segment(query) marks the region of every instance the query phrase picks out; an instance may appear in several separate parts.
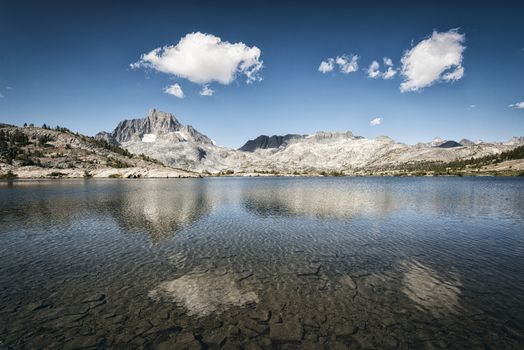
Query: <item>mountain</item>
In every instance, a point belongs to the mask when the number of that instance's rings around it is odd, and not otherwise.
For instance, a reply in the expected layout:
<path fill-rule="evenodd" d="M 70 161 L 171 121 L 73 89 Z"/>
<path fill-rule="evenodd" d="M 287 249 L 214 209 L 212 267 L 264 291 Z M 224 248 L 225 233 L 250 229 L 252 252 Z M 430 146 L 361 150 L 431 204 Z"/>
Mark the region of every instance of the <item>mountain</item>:
<path fill-rule="evenodd" d="M 253 140 L 248 140 L 243 146 L 239 148 L 240 151 L 253 152 L 258 149 L 279 148 L 290 140 L 298 138 L 303 137 L 303 136 L 295 134 L 288 134 L 283 136 L 277 135 L 270 136 L 262 135 Z"/>
<path fill-rule="evenodd" d="M 202 172 L 209 171 L 218 171 L 231 167 L 236 156 L 243 157 L 235 154 L 236 151 L 227 148 L 216 146 L 210 138 L 198 131 L 190 125 L 182 125 L 174 115 L 155 109 L 151 109 L 146 117 L 142 118 L 121 121 L 111 133 L 105 132 L 98 133 L 95 137 L 100 140 L 104 140 L 111 144 L 124 148 L 134 154 L 144 154 L 165 164 L 170 166 Z"/>
<path fill-rule="evenodd" d="M 474 142 L 468 139 L 463 139 L 459 141 L 460 144 L 464 146 L 471 146 L 475 144 Z"/>
<path fill-rule="evenodd" d="M 99 139 L 104 139 L 112 144 L 122 144 L 136 142 L 153 143 L 157 141 L 157 138 L 166 140 L 172 142 L 192 142 L 204 144 L 213 144 L 213 141 L 206 136 L 200 133 L 190 125 L 183 125 L 171 114 L 160 111 L 156 109 L 151 109 L 146 117 L 141 119 L 134 119 L 121 121 L 117 126 L 112 133 L 102 132 L 94 136 Z"/>
<path fill-rule="evenodd" d="M 435 147 L 444 148 L 451 148 L 464 146 L 462 144 L 452 140 L 448 140 L 450 141 L 446 141 L 442 143 Z"/>
<path fill-rule="evenodd" d="M 436 138 L 432 142 L 409 145 L 397 142 L 386 135 L 371 139 L 354 135 L 351 131 L 341 132 L 320 131 L 310 135 L 262 135 L 247 142 L 237 150 L 216 145 L 210 138 L 190 126 L 180 123 L 174 115 L 152 109 L 145 118 L 126 120 L 119 123 L 111 133 L 101 132 L 96 138 L 125 149 L 134 154 L 142 154 L 160 161 L 167 165 L 202 173 L 223 174 L 316 174 L 336 172 L 342 172 L 346 174 L 378 174 L 387 172 L 393 169 L 413 168 L 414 164 L 441 164 L 474 158 L 491 157 L 524 144 L 524 139 L 515 138 L 505 143 L 459 143 L 455 141 Z"/>
<path fill-rule="evenodd" d="M 0 124 L 0 177 L 16 176 L 24 178 L 68 177 L 198 177 L 199 175 L 189 171 L 167 167 L 154 159 L 150 159 L 145 156 L 134 155 L 124 149 L 102 140 L 72 132 L 65 128 L 58 127 L 54 129 L 33 126 L 17 127 L 12 125 Z"/>

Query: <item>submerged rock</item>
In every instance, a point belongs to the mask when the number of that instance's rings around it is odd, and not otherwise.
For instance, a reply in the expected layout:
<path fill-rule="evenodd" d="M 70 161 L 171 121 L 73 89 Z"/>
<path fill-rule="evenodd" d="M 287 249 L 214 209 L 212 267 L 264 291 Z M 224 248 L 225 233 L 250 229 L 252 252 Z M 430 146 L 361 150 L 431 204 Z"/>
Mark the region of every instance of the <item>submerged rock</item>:
<path fill-rule="evenodd" d="M 303 336 L 303 327 L 301 323 L 296 320 L 292 320 L 287 322 L 279 323 L 275 323 L 270 326 L 270 337 L 272 341 L 279 342 L 297 342 L 301 340 Z"/>
<path fill-rule="evenodd" d="M 233 274 L 218 275 L 210 273 L 200 273 L 198 274 L 189 274 L 173 280 L 161 283 L 158 287 L 150 291 L 149 295 L 153 298 L 166 297 L 173 300 L 187 309 L 189 315 L 204 316 L 214 313 L 220 313 L 232 307 L 236 307 L 258 302 L 258 297 L 256 293 L 248 290 L 243 290 L 235 281 Z"/>

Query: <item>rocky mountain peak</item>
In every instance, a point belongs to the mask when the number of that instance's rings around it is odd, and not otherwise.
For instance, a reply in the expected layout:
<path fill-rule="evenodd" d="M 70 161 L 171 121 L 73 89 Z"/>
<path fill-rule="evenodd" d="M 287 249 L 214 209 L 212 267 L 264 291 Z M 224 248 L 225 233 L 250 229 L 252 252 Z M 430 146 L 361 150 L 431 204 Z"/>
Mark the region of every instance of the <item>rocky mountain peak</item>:
<path fill-rule="evenodd" d="M 206 144 L 212 144 L 212 140 L 189 125 L 184 125 L 179 122 L 174 115 L 154 108 L 150 110 L 145 118 L 122 120 L 111 133 L 101 132 L 96 135 L 97 138 L 103 139 L 112 144 L 121 146 L 125 144 L 129 147 L 128 143 L 137 143 L 137 148 L 142 147 L 144 142 L 150 144 L 155 142 L 166 143 L 191 142 Z"/>
<path fill-rule="evenodd" d="M 134 140 L 142 140 L 145 135 L 161 135 L 178 131 L 182 128 L 182 124 L 176 119 L 174 115 L 154 109 L 150 109 L 148 114 L 145 118 L 137 119 L 124 120 L 120 122 L 110 136 L 118 143 L 126 142 Z"/>

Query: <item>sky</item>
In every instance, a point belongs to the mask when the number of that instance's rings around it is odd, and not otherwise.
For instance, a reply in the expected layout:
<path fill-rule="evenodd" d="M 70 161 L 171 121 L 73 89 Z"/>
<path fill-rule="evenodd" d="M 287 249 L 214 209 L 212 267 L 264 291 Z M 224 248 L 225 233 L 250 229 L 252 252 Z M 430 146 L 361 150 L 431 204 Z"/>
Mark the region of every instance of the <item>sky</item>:
<path fill-rule="evenodd" d="M 114 2 L 100 1 L 2 1 L 0 5 L 0 122 L 20 125 L 27 123 L 58 125 L 89 135 L 111 130 L 123 119 L 144 117 L 151 107 L 172 113 L 184 124 L 190 124 L 222 145 L 236 148 L 261 134 L 308 134 L 318 131 L 347 131 L 369 138 L 386 135 L 400 142 L 412 144 L 434 138 L 502 141 L 514 136 L 524 136 L 524 1 L 424 1 L 419 4 L 397 1 L 352 2 L 348 1 L 287 2 L 255 1 Z"/>

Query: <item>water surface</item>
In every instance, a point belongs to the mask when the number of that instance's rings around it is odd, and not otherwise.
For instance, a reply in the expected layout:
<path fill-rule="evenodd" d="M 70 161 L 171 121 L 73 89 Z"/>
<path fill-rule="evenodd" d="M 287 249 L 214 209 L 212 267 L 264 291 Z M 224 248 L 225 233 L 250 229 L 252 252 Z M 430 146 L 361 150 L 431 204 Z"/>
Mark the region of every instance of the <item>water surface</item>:
<path fill-rule="evenodd" d="M 524 347 L 524 180 L 517 178 L 212 178 L 208 179 L 80 180 L 22 181 L 0 183 L 0 348 L 105 348 L 240 348 L 257 345 L 262 348 L 508 348 Z"/>

